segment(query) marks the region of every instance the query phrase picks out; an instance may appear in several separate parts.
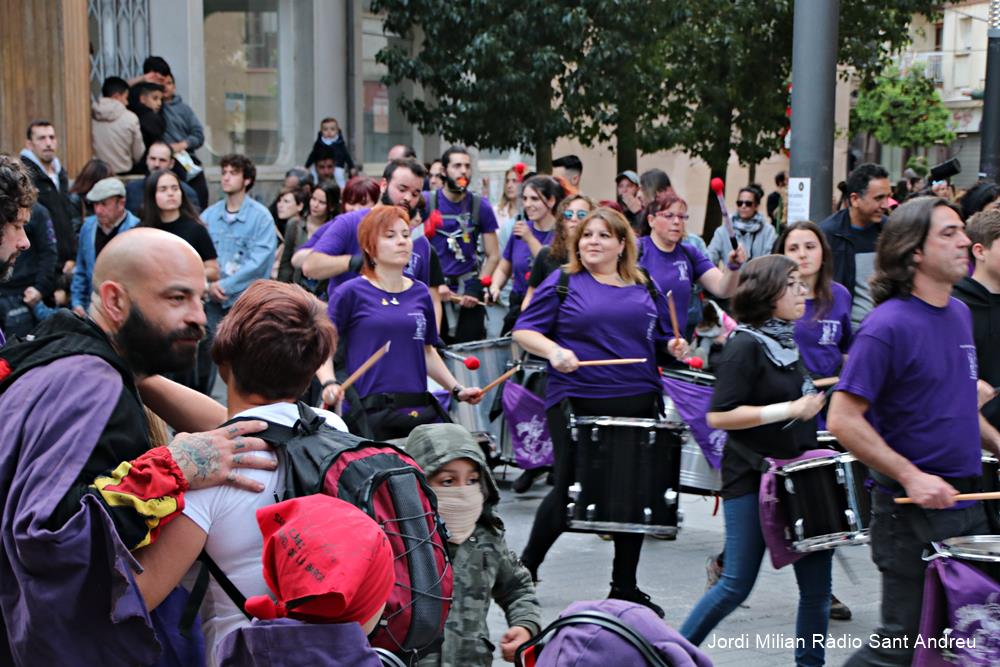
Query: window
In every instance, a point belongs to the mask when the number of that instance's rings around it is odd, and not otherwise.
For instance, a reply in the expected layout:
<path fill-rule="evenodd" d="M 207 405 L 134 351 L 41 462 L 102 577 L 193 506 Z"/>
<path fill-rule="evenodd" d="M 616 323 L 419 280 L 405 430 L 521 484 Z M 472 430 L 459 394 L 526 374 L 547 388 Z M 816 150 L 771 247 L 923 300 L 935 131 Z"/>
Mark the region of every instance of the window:
<path fill-rule="evenodd" d="M 293 43 L 290 17 L 282 15 L 291 12 L 294 5 L 274 0 L 204 0 L 205 18 L 205 132 L 210 164 L 219 164 L 219 158 L 227 153 L 244 153 L 259 165 L 278 162 L 284 142 L 293 138 L 282 136 L 282 119 L 285 114 L 291 115 L 289 104 L 281 93 L 284 87 L 292 84 L 291 62 L 285 62 L 281 48 L 285 41 Z"/>
<path fill-rule="evenodd" d="M 375 57 L 379 50 L 390 44 L 409 47 L 409 43 L 397 37 L 383 34 L 381 17 L 366 13 L 363 19 L 362 49 L 363 55 L 363 115 L 364 159 L 366 163 L 384 163 L 387 152 L 395 144 L 414 144 L 413 128 L 399 108 L 399 100 L 403 94 L 412 98 L 414 90 L 412 83 L 406 82 L 398 86 L 388 87 L 381 82 L 381 77 L 386 73 L 385 67 L 375 62 Z"/>

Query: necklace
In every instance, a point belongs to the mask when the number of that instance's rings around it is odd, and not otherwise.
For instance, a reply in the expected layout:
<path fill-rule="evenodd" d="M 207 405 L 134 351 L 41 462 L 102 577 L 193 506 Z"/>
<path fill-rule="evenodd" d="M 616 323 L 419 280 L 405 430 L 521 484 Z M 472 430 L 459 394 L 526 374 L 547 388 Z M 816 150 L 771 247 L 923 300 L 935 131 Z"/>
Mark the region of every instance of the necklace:
<path fill-rule="evenodd" d="M 403 278 L 401 289 L 395 291 L 386 289 L 378 279 L 366 276 L 366 279 L 374 286 L 381 291 L 392 295 L 387 299 L 384 295 L 379 302 L 384 306 L 395 305 L 400 305 L 400 302 L 395 294 L 405 291 L 406 287 L 405 282 L 405 275 Z"/>

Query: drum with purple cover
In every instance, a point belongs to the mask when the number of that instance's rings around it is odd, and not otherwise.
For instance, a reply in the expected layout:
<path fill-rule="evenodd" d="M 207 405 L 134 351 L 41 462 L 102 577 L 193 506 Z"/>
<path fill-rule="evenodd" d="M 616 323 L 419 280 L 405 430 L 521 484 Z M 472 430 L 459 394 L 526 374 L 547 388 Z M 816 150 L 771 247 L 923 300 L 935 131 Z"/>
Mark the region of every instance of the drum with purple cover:
<path fill-rule="evenodd" d="M 699 495 L 717 495 L 722 489 L 721 469 L 712 468 L 690 429 L 688 429 L 682 446 L 681 455 L 680 487 L 683 492 Z M 669 369 L 663 373 L 673 379 L 706 387 L 714 387 L 716 376 L 695 370 Z M 665 391 L 663 397 L 665 418 L 669 421 L 683 421 L 672 398 Z"/>
<path fill-rule="evenodd" d="M 934 544 L 938 555 L 956 558 L 976 568 L 1000 584 L 1000 535 L 974 535 L 949 538 Z"/>
<path fill-rule="evenodd" d="M 598 416 L 570 417 L 569 431 L 573 473 L 566 510 L 567 526 L 570 531 L 608 533 L 615 532 L 648 533 L 660 535 L 676 535 L 682 519 L 679 503 L 680 453 L 687 427 L 681 422 L 651 419 Z"/>
<path fill-rule="evenodd" d="M 833 454 L 781 466 L 777 471 L 781 480 L 778 486 L 778 497 L 786 512 L 788 537 L 795 552 L 810 552 L 843 546 L 867 543 L 871 511 L 870 492 L 866 485 L 868 469 L 849 454 Z"/>
<path fill-rule="evenodd" d="M 995 492 L 1000 491 L 1000 464 L 995 456 L 984 453 L 982 456 L 983 476 L 982 481 L 982 490 L 986 492 Z M 989 501 L 985 501 L 984 505 L 987 512 L 991 528 L 995 532 L 1000 533 L 1000 500 L 993 500 Z"/>

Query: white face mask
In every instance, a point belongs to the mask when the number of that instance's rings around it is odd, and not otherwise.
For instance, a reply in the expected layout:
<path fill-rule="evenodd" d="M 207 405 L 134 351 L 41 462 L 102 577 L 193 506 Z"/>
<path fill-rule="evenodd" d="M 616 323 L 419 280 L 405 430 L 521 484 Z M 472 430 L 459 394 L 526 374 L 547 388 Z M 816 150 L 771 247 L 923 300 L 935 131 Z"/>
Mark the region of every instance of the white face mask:
<path fill-rule="evenodd" d="M 484 501 L 482 489 L 480 484 L 455 487 L 434 487 L 438 502 L 438 512 L 447 527 L 449 534 L 449 542 L 456 544 L 461 544 L 471 535 L 482 512 Z"/>

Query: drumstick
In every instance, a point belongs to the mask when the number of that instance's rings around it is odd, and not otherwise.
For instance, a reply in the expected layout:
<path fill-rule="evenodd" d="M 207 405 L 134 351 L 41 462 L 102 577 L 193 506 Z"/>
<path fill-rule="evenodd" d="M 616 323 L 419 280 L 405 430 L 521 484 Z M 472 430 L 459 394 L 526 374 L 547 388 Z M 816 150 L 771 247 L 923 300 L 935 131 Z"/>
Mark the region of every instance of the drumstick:
<path fill-rule="evenodd" d="M 482 388 L 481 393 L 485 394 L 494 388 L 508 380 L 511 377 L 522 367 L 518 364 Z"/>
<path fill-rule="evenodd" d="M 955 501 L 970 500 L 1000 500 L 1000 491 L 994 491 L 992 492 L 985 492 L 957 494 L 952 497 Z M 910 497 L 899 497 L 894 499 L 895 504 L 913 504 L 914 502 Z"/>
<path fill-rule="evenodd" d="M 578 362 L 579 367 L 590 366 L 621 365 L 631 364 L 644 363 L 648 360 L 645 358 L 623 358 L 621 359 L 609 359 L 582 361 Z"/>
<path fill-rule="evenodd" d="M 461 301 L 463 297 L 459 295 L 453 294 L 449 296 L 449 300 L 453 302 L 457 302 Z M 476 303 L 481 306 L 488 306 L 488 304 L 481 300 L 476 300 Z"/>
<path fill-rule="evenodd" d="M 813 384 L 818 388 L 822 388 L 831 387 L 835 385 L 839 382 L 839 376 L 835 376 L 831 377 L 821 378 L 813 380 Z"/>
<path fill-rule="evenodd" d="M 374 353 L 360 366 L 353 372 L 341 386 L 341 390 L 346 393 L 347 389 L 351 386 L 373 365 L 390 350 L 391 340 Z"/>
<path fill-rule="evenodd" d="M 679 327 L 679 324 L 674 301 L 672 294 L 672 290 L 669 290 L 666 295 L 672 327 L 673 328 L 676 340 L 682 338 L 682 334 Z"/>

